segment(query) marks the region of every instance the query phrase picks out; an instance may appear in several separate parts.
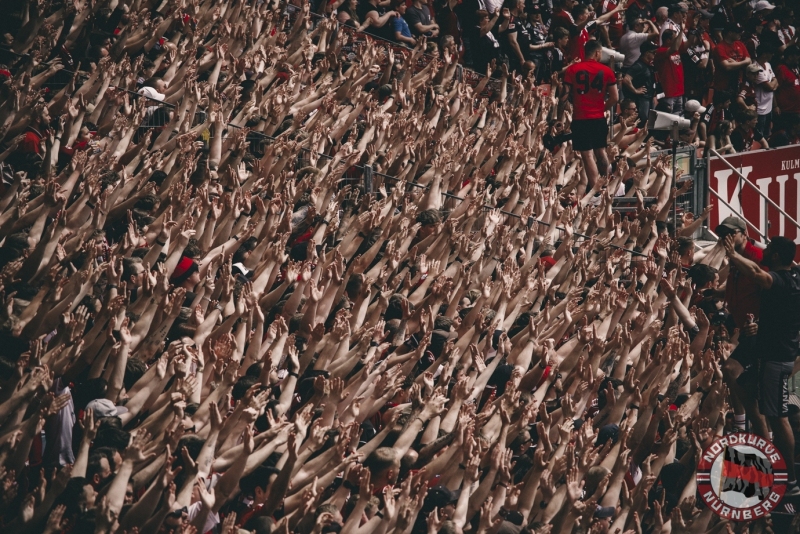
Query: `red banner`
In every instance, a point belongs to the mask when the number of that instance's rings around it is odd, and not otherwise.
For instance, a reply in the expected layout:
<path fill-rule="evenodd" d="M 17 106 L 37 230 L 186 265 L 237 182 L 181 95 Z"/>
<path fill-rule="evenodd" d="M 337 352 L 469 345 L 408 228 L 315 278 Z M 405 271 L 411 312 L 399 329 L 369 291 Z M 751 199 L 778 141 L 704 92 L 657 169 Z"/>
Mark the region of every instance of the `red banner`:
<path fill-rule="evenodd" d="M 709 228 L 713 230 L 726 217 L 733 215 L 742 215 L 764 235 L 771 236 L 781 235 L 791 239 L 800 245 L 800 233 L 796 226 L 758 194 L 757 189 L 785 211 L 784 212 L 796 221 L 800 221 L 800 146 L 799 144 L 776 149 L 754 151 L 725 157 L 728 163 L 737 169 L 753 187 L 741 182 L 739 176 L 720 158 L 714 157 L 709 160 L 709 187 L 715 191 L 730 205 L 731 209 L 718 200 L 717 196 L 710 192 L 710 201 L 714 208 L 709 219 Z M 763 238 L 752 227 L 748 226 L 750 238 L 763 243 Z M 800 261 L 800 249 L 796 261 Z"/>

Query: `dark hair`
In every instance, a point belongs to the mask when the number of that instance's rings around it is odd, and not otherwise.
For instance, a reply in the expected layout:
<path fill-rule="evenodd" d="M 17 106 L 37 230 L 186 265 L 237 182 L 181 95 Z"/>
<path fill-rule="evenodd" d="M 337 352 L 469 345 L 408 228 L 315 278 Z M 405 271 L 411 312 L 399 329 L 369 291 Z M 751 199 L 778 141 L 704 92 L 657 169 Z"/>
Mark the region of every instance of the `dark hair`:
<path fill-rule="evenodd" d="M 121 451 L 127 447 L 130 441 L 130 433 L 119 428 L 115 428 L 109 425 L 103 425 L 98 430 L 97 435 L 93 443 L 94 447 L 109 447 Z"/>
<path fill-rule="evenodd" d="M 562 26 L 557 26 L 553 31 L 553 41 L 557 41 L 566 37 L 570 37 L 569 31 L 565 28 Z"/>
<path fill-rule="evenodd" d="M 242 399 L 250 388 L 258 383 L 258 377 L 246 375 L 241 377 L 240 377 L 234 385 L 232 391 L 232 396 L 235 401 Z"/>
<path fill-rule="evenodd" d="M 768 247 L 771 253 L 777 254 L 781 265 L 791 265 L 796 253 L 796 244 L 791 240 L 783 236 L 771 237 Z"/>
<path fill-rule="evenodd" d="M 135 358 L 129 358 L 126 363 L 125 374 L 124 373 L 123 383 L 126 391 L 130 391 L 134 384 L 145 374 L 147 367 L 143 361 Z"/>
<path fill-rule="evenodd" d="M 596 52 L 602 49 L 602 46 L 600 42 L 595 40 L 591 40 L 586 43 L 585 48 L 585 56 L 590 56 Z"/>
<path fill-rule="evenodd" d="M 441 214 L 438 210 L 434 209 L 429 209 L 418 213 L 416 217 L 416 222 L 420 223 L 422 226 L 435 225 L 441 222 L 442 218 Z"/>
<path fill-rule="evenodd" d="M 687 276 L 691 278 L 695 285 L 700 288 L 713 281 L 717 273 L 717 270 L 705 264 L 695 264 L 687 271 Z"/>

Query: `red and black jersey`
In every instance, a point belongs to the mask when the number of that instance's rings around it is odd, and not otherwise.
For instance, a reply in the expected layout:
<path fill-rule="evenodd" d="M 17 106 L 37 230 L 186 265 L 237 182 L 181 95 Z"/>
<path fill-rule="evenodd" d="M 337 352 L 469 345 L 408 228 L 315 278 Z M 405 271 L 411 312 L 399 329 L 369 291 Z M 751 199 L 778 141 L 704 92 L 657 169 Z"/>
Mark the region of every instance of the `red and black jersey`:
<path fill-rule="evenodd" d="M 574 108 L 574 120 L 582 120 L 604 118 L 606 89 L 617 82 L 614 72 L 609 67 L 594 60 L 584 60 L 568 67 L 564 76 L 564 82 L 570 86 L 570 95 Z"/>

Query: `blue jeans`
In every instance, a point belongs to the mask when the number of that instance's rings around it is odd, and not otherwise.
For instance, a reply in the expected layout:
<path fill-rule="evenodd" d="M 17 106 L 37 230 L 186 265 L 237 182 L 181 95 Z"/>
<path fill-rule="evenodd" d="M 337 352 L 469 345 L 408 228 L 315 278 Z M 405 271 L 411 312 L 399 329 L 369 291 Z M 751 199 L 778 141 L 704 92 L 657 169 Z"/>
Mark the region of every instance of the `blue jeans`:
<path fill-rule="evenodd" d="M 649 112 L 651 108 L 652 102 L 652 96 L 637 96 L 634 100 L 637 106 L 638 115 L 640 120 L 640 128 L 644 126 L 647 122 L 649 117 Z"/>
<path fill-rule="evenodd" d="M 683 111 L 683 95 L 678 97 L 666 97 L 659 100 L 658 103 L 657 110 L 660 111 L 677 115 L 682 115 Z"/>
<path fill-rule="evenodd" d="M 757 128 L 761 131 L 764 136 L 768 138 L 771 133 L 772 111 L 764 115 L 758 115 Z"/>

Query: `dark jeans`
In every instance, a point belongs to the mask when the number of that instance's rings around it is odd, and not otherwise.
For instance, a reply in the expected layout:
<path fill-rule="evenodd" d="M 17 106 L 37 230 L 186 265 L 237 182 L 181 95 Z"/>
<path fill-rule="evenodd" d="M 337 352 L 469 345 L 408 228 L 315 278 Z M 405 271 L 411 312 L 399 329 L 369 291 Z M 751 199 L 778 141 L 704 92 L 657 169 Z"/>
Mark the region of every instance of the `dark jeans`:
<path fill-rule="evenodd" d="M 639 128 L 641 128 L 647 123 L 649 116 L 649 112 L 651 108 L 652 102 L 652 97 L 650 96 L 639 95 L 633 99 L 637 106 L 638 114 L 640 121 Z"/>
<path fill-rule="evenodd" d="M 657 110 L 677 115 L 682 115 L 683 111 L 683 95 L 678 97 L 666 97 L 659 100 L 658 103 Z"/>
<path fill-rule="evenodd" d="M 771 132 L 772 112 L 762 115 L 758 115 L 757 127 L 767 139 L 770 136 Z"/>

